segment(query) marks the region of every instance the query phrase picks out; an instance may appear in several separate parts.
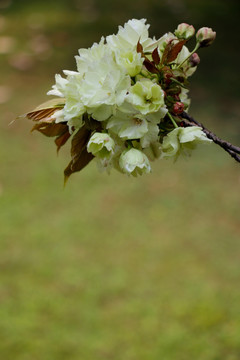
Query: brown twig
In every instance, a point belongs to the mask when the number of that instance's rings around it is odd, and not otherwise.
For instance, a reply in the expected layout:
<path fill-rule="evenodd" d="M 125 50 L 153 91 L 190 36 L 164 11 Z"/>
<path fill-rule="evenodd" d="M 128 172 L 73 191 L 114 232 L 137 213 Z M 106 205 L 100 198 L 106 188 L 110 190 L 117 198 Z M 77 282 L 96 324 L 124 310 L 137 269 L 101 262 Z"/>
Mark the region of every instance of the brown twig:
<path fill-rule="evenodd" d="M 185 112 L 184 112 L 179 115 L 179 116 L 185 126 L 194 126 L 196 125 L 202 128 L 203 131 L 209 139 L 213 140 L 213 142 L 217 144 L 230 154 L 230 156 L 234 158 L 237 162 L 240 162 L 240 147 L 235 146 L 232 144 L 226 141 L 221 139 L 214 134 L 214 133 L 209 130 L 202 124 L 197 121 L 192 117 Z"/>

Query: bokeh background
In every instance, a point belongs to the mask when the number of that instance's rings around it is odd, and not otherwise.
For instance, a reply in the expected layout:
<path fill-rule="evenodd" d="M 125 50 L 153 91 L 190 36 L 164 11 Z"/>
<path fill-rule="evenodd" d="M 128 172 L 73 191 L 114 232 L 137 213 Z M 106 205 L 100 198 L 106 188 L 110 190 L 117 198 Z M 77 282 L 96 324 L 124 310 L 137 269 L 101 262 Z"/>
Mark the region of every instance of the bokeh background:
<path fill-rule="evenodd" d="M 240 360 L 240 257 L 239 190 L 240 180 L 239 165 L 221 149 L 214 145 L 199 148 L 190 159 L 180 159 L 174 164 L 170 161 L 156 161 L 153 165 L 153 174 L 134 179 L 119 175 L 113 171 L 111 175 L 99 174 L 94 162 L 70 178 L 67 187 L 63 190 L 63 170 L 70 160 L 68 145 L 57 157 L 54 143 L 37 132 L 30 134 L 31 122 L 20 118 L 13 124 L 9 124 L 13 119 L 47 100 L 46 93 L 54 82 L 54 74 L 66 69 L 75 69 L 75 56 L 79 47 L 88 47 L 102 36 L 116 32 L 117 26 L 132 18 L 147 18 L 151 25 L 150 34 L 158 37 L 168 31 L 174 31 L 178 23 L 187 22 L 197 27 L 209 26 L 217 31 L 217 39 L 212 46 L 200 52 L 201 64 L 191 80 L 191 115 L 221 136 L 236 144 L 240 144 L 239 65 L 239 25 L 240 5 L 238 0 L 110 0 L 33 0 L 0 0 L 0 160 L 0 358 L 6 360 L 108 360 Z"/>

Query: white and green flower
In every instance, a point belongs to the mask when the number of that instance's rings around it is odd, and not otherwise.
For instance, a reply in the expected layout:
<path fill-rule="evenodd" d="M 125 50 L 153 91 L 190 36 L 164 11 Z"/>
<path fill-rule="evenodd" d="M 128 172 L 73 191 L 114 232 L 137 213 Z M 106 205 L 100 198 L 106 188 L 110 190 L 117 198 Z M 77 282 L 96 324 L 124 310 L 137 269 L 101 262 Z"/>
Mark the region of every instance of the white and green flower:
<path fill-rule="evenodd" d="M 189 154 L 189 151 L 195 148 L 198 143 L 211 143 L 213 140 L 208 139 L 206 135 L 200 127 L 194 126 L 184 128 L 180 127 L 176 128 L 169 133 L 163 139 L 161 149 L 162 153 L 161 156 L 162 158 L 173 157 L 177 158 L 181 153 Z"/>
<path fill-rule="evenodd" d="M 94 43 L 91 48 L 86 49 L 82 48 L 78 50 L 79 55 L 75 56 L 77 67 L 78 72 L 79 74 L 84 75 L 92 65 L 96 64 L 104 58 L 111 58 L 112 56 L 112 52 L 110 48 L 105 44 L 105 40 L 103 36 L 99 43 Z"/>
<path fill-rule="evenodd" d="M 110 130 L 121 138 L 126 139 L 138 139 L 144 136 L 148 131 L 148 124 L 146 119 L 140 114 L 129 114 L 118 111 L 117 111 L 116 115 L 113 115 L 108 121 L 106 127 L 108 129 L 112 129 Z"/>
<path fill-rule="evenodd" d="M 115 143 L 113 139 L 106 133 L 103 133 L 95 132 L 91 137 L 87 145 L 87 151 L 93 154 L 93 155 L 102 159 L 108 159 L 112 157 L 114 153 Z"/>
<path fill-rule="evenodd" d="M 149 42 L 149 38 L 148 29 L 150 25 L 146 24 L 146 19 L 136 20 L 138 19 L 133 19 L 123 25 L 125 27 L 119 26 L 118 34 L 114 35 L 107 36 L 106 40 L 108 45 L 113 49 L 122 49 L 128 51 L 135 50 L 138 42 L 140 42 L 143 46 Z"/>
<path fill-rule="evenodd" d="M 122 68 L 126 70 L 127 74 L 132 77 L 137 76 L 135 75 L 139 74 L 142 69 L 144 59 L 142 58 L 140 53 L 139 53 L 135 50 L 127 51 L 123 51 L 116 49 L 115 55 L 116 59 L 116 63 Z"/>
<path fill-rule="evenodd" d="M 130 175 L 137 176 L 138 174 L 141 175 L 145 173 L 150 173 L 151 171 L 151 167 L 147 156 L 141 151 L 134 148 L 130 148 L 132 149 L 126 150 L 121 154 L 119 161 L 119 165 L 122 172 L 127 174 Z"/>
<path fill-rule="evenodd" d="M 150 122 L 148 122 L 148 131 L 143 136 L 140 140 L 140 145 L 141 143 L 142 148 L 146 148 L 150 146 L 150 144 L 157 142 L 159 138 L 159 129 L 158 125 Z"/>
<path fill-rule="evenodd" d="M 64 92 L 65 94 L 67 83 L 68 85 L 68 80 L 64 78 L 59 74 L 56 74 L 55 77 L 55 81 L 56 83 L 52 86 L 52 90 L 48 91 L 47 95 L 51 95 L 60 97 L 64 97 Z"/>
<path fill-rule="evenodd" d="M 141 113 L 145 115 L 150 113 L 157 112 L 161 107 L 165 109 L 164 97 L 164 93 L 160 86 L 154 83 L 149 79 L 143 78 L 134 85 L 129 89 L 129 93 L 126 99 L 130 103 Z"/>

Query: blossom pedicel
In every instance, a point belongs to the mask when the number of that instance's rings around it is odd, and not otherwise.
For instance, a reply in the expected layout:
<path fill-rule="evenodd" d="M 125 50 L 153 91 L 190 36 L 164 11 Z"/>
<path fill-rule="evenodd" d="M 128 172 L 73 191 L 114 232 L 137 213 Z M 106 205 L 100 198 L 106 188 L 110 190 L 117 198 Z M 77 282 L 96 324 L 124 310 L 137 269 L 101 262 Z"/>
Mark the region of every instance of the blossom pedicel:
<path fill-rule="evenodd" d="M 32 130 L 37 130 L 47 136 L 54 137 L 58 150 L 72 136 L 71 160 L 64 172 L 65 180 L 73 173 L 79 171 L 93 159 L 97 161 L 99 167 L 108 171 L 113 167 L 123 173 L 135 176 L 152 171 L 149 160 L 159 157 L 163 158 L 174 157 L 190 152 L 198 142 L 210 142 L 200 127 L 182 127 L 181 113 L 188 111 L 190 100 L 188 96 L 188 78 L 195 72 L 200 59 L 196 52 L 203 42 L 208 45 L 214 40 L 215 34 L 211 29 L 205 28 L 198 31 L 196 38 L 197 42 L 193 51 L 189 51 L 185 43 L 196 33 L 194 27 L 184 23 L 179 25 L 174 33 L 169 32 L 158 39 L 149 37 L 148 27 L 145 19 L 138 20 L 132 19 L 119 29 L 117 34 L 108 36 L 88 49 L 81 49 L 76 57 L 77 71 L 64 71 L 65 77 L 56 74 L 56 83 L 48 93 L 57 97 L 25 115 L 36 123 Z"/>

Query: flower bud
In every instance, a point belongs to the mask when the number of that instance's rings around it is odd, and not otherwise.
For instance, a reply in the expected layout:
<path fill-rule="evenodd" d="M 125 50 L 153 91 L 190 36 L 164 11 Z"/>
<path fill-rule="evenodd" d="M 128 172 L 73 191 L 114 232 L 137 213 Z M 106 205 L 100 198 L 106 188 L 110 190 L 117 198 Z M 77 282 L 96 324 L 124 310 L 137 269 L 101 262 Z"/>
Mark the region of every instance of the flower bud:
<path fill-rule="evenodd" d="M 197 42 L 199 43 L 201 47 L 206 47 L 212 44 L 216 37 L 216 32 L 214 32 L 211 28 L 205 27 L 199 29 L 196 35 Z"/>
<path fill-rule="evenodd" d="M 194 27 L 193 26 L 186 23 L 180 23 L 174 33 L 179 39 L 183 39 L 188 40 L 194 35 L 195 31 Z"/>
<path fill-rule="evenodd" d="M 102 158 L 108 158 L 112 156 L 114 152 L 115 143 L 114 141 L 108 134 L 104 133 L 95 132 L 91 137 L 87 145 L 87 151 L 90 152 L 95 156 Z"/>
<path fill-rule="evenodd" d="M 190 66 L 192 67 L 196 67 L 200 62 L 200 58 L 197 53 L 193 53 L 190 58 L 189 61 Z"/>
<path fill-rule="evenodd" d="M 134 148 L 129 149 L 131 150 L 125 150 L 121 155 L 119 161 L 119 165 L 122 172 L 127 174 L 130 175 L 137 176 L 137 174 L 150 173 L 151 169 L 151 167 L 147 156 L 141 151 Z"/>
<path fill-rule="evenodd" d="M 180 114 L 184 111 L 184 104 L 181 102 L 176 102 L 173 107 L 173 111 L 175 115 L 179 115 Z"/>

